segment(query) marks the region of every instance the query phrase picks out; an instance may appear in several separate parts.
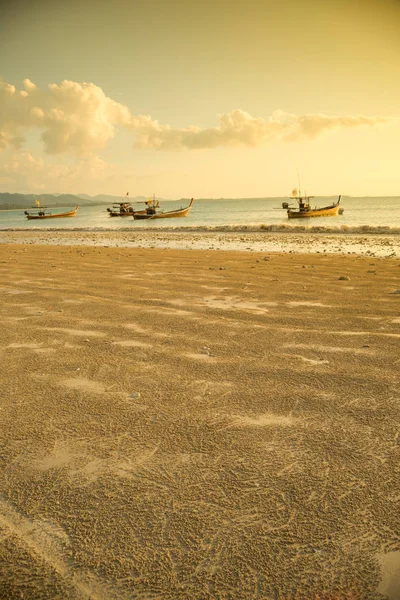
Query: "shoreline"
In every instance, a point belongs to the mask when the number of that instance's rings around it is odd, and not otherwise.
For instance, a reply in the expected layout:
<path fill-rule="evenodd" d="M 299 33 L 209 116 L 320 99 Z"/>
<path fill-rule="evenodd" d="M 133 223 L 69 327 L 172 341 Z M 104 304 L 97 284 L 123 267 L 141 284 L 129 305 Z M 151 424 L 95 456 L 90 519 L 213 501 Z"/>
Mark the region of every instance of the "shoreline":
<path fill-rule="evenodd" d="M 339 233 L 314 232 L 316 233 L 281 231 L 282 232 L 249 231 L 245 229 L 238 231 L 213 231 L 167 230 L 160 229 L 144 230 L 77 230 L 43 229 L 31 230 L 4 230 L 0 232 L 0 244 L 28 244 L 66 246 L 70 245 L 122 247 L 129 248 L 161 248 L 197 250 L 228 250 L 262 252 L 351 255 L 392 258 L 400 256 L 400 237 L 391 234 Z"/>

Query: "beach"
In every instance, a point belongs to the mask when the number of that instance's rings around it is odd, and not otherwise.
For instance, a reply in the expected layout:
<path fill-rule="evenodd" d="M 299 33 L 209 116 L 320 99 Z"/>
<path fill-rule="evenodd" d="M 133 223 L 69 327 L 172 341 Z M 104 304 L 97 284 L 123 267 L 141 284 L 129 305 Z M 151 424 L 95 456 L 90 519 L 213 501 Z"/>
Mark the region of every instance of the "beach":
<path fill-rule="evenodd" d="M 400 354 L 400 265 L 398 236 L 229 233 L 159 232 L 3 231 L 0 243 L 0 355 L 3 365 L 0 387 L 0 534 L 1 538 L 0 599 L 134 599 L 397 600 L 400 596 L 400 431 L 399 376 Z"/>
<path fill-rule="evenodd" d="M 295 229 L 282 227 L 279 231 L 260 228 L 240 225 L 236 228 L 232 226 L 211 231 L 202 226 L 199 230 L 181 227 L 177 229 L 171 228 L 160 229 L 148 227 L 134 231 L 129 227 L 122 229 L 89 229 L 78 228 L 74 230 L 57 228 L 32 230 L 10 228 L 0 231 L 0 244 L 78 245 L 135 248 L 169 248 L 183 250 L 239 250 L 255 252 L 308 253 L 318 254 L 325 253 L 339 255 L 357 255 L 369 257 L 400 257 L 400 237 L 398 233 L 364 233 L 357 227 L 355 233 L 334 231 L 330 234 L 326 229 L 326 225 L 312 232 L 309 225 Z M 370 231 L 370 227 L 365 228 Z"/>

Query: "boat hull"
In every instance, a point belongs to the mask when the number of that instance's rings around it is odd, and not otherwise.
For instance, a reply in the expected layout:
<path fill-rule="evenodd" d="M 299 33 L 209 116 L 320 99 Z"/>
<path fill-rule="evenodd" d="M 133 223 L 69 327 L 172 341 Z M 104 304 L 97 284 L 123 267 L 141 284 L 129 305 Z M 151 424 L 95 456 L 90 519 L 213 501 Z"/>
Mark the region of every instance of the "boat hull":
<path fill-rule="evenodd" d="M 294 209 L 288 209 L 287 214 L 289 219 L 297 218 L 306 218 L 323 217 L 336 216 L 339 210 L 340 196 L 338 202 L 332 205 L 325 207 L 320 208 Z"/>
<path fill-rule="evenodd" d="M 147 213 L 139 212 L 134 213 L 133 218 L 136 220 L 145 220 L 143 219 L 151 220 L 149 219 L 176 218 L 185 217 L 189 212 L 191 208 L 193 203 L 193 198 L 188 206 L 180 210 L 174 211 L 160 212 L 158 213 L 156 212 L 152 214 Z"/>
<path fill-rule="evenodd" d="M 133 218 L 136 220 L 144 220 L 149 219 L 153 217 L 153 215 L 140 212 L 133 214 Z"/>
<path fill-rule="evenodd" d="M 40 214 L 33 215 L 35 214 L 30 214 L 26 212 L 26 216 L 28 220 L 48 219 L 55 218 L 62 218 L 71 217 L 75 216 L 79 206 L 77 206 L 74 210 L 66 213 L 52 214 L 48 214 L 38 215 Z"/>
<path fill-rule="evenodd" d="M 115 203 L 110 207 L 107 208 L 107 213 L 108 211 L 110 217 L 132 217 L 135 211 L 134 210 L 130 203 L 126 202 L 118 202 L 120 203 Z"/>
<path fill-rule="evenodd" d="M 122 212 L 115 212 L 109 211 L 109 216 L 112 217 L 130 217 L 133 215 L 133 211 L 126 212 L 120 213 Z"/>

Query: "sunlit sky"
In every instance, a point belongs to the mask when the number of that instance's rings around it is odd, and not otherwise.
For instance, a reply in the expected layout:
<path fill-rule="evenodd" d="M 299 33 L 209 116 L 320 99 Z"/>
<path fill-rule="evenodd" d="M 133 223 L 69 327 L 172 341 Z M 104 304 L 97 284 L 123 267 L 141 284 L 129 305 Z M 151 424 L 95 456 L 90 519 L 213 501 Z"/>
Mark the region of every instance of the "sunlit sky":
<path fill-rule="evenodd" d="M 177 1 L 89 0 L 62 2 L 17 1 L 0 4 L 0 192 L 65 193 L 155 195 L 166 198 L 195 197 L 225 198 L 287 196 L 300 178 L 302 188 L 313 195 L 400 195 L 400 2 L 393 0 L 251 0 L 235 3 L 230 0 Z"/>

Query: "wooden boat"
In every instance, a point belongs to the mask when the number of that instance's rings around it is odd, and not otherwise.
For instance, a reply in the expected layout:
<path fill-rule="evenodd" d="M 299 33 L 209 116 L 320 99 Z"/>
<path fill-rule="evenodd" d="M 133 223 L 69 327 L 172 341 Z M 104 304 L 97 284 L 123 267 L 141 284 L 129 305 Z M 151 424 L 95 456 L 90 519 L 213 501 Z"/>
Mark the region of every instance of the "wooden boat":
<path fill-rule="evenodd" d="M 282 208 L 286 209 L 287 211 L 288 218 L 306 218 L 319 217 L 336 216 L 338 213 L 341 196 L 339 194 L 338 200 L 334 203 L 328 206 L 322 207 L 311 207 L 310 203 L 310 199 L 314 197 L 314 196 L 301 195 L 301 191 L 297 195 L 297 190 L 293 190 L 292 199 L 298 201 L 298 208 L 292 208 L 288 202 L 282 203 Z"/>
<path fill-rule="evenodd" d="M 147 206 L 145 211 L 134 212 L 133 217 L 135 219 L 151 219 L 170 218 L 185 217 L 189 212 L 193 204 L 194 200 L 192 197 L 190 204 L 186 207 L 171 211 L 163 212 L 164 211 L 157 212 L 157 208 L 159 207 L 159 203 L 153 199 L 149 205 L 149 201 L 146 202 Z"/>
<path fill-rule="evenodd" d="M 130 192 L 126 192 L 125 200 L 121 200 L 121 202 L 115 202 L 112 206 L 107 208 L 107 212 L 108 212 L 110 217 L 122 217 L 133 216 L 134 210 L 131 203 L 127 201 Z M 141 211 L 144 212 L 146 211 Z"/>
<path fill-rule="evenodd" d="M 133 207 L 132 209 L 131 203 L 125 202 L 121 202 L 119 203 L 115 203 L 110 207 L 107 208 L 107 213 L 108 211 L 110 217 L 123 217 L 132 216 L 134 212 Z"/>
<path fill-rule="evenodd" d="M 79 206 L 77 205 L 74 210 L 68 212 L 62 213 L 57 213 L 53 214 L 49 212 L 47 208 L 42 205 L 41 206 L 39 201 L 36 201 L 36 206 L 31 208 L 35 208 L 37 212 L 35 213 L 31 213 L 27 211 L 24 212 L 28 220 L 41 219 L 58 218 L 71 217 L 75 216 Z"/>
<path fill-rule="evenodd" d="M 138 210 L 133 212 L 133 218 L 139 219 L 141 218 L 146 219 L 155 214 L 160 205 L 159 206 L 159 201 L 155 199 L 155 195 L 153 193 L 153 197 L 143 202 L 147 207 L 143 210 Z"/>

